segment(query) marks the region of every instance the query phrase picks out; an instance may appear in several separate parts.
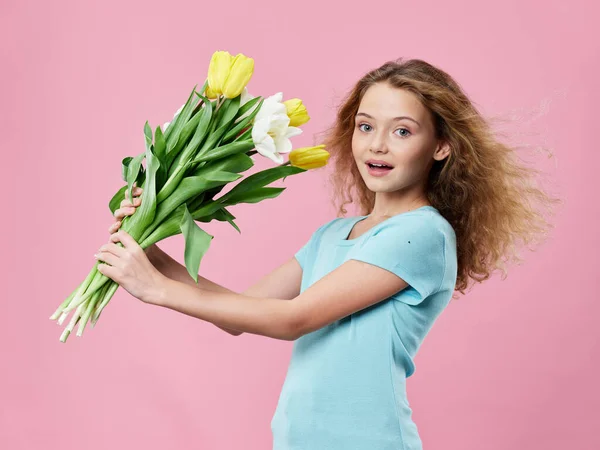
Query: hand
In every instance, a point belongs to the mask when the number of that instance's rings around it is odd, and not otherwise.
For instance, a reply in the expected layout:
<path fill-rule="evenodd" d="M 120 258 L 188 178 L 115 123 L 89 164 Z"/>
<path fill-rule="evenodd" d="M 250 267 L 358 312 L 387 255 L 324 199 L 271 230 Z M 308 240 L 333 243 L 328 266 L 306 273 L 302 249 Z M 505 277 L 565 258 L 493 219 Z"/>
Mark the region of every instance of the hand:
<path fill-rule="evenodd" d="M 98 266 L 98 271 L 113 280 L 135 297 L 146 303 L 156 304 L 160 299 L 166 285 L 168 278 L 163 275 L 154 267 L 141 247 L 125 230 L 121 230 L 111 235 L 110 242 L 101 246 L 95 257 L 101 262 Z M 124 247 L 118 246 L 117 242 L 121 243 Z"/>
<path fill-rule="evenodd" d="M 122 223 L 122 219 L 127 216 L 133 215 L 138 207 L 141 205 L 141 196 L 143 192 L 142 188 L 138 187 L 134 185 L 132 192 L 134 199 L 133 204 L 129 199 L 128 190 L 125 191 L 125 199 L 121 201 L 120 206 L 114 213 L 116 221 L 109 227 L 109 232 L 112 234 L 118 231 Z M 156 250 L 155 244 L 153 244 L 144 249 L 144 250 L 153 262 L 153 257 Z"/>
<path fill-rule="evenodd" d="M 116 220 L 109 228 L 109 232 L 112 234 L 116 232 L 120 227 L 122 223 L 122 219 L 126 216 L 130 216 L 135 212 L 137 207 L 141 204 L 141 196 L 143 189 L 136 186 L 132 189 L 132 193 L 134 197 L 133 204 L 129 199 L 128 194 L 128 190 L 125 191 L 125 199 L 121 201 L 120 206 L 121 207 L 114 211 L 114 216 Z"/>

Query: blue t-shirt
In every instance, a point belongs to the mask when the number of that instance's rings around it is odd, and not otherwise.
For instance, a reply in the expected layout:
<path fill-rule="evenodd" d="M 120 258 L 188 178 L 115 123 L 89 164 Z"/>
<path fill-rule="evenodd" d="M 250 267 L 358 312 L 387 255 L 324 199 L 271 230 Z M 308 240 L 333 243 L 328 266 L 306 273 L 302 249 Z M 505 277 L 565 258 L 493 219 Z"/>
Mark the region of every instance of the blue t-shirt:
<path fill-rule="evenodd" d="M 423 340 L 438 316 L 448 304 L 454 291 L 457 273 L 456 236 L 449 222 L 433 206 L 426 206 L 396 215 L 376 225 L 355 239 L 346 239 L 354 225 L 368 216 L 338 217 L 319 227 L 295 256 L 303 269 L 301 292 L 349 259 L 355 259 L 384 268 L 405 280 L 409 286 L 384 300 L 295 340 L 287 373 L 271 424 L 274 450 L 415 450 L 423 448 L 406 394 L 406 380 L 415 370 L 413 359 Z"/>

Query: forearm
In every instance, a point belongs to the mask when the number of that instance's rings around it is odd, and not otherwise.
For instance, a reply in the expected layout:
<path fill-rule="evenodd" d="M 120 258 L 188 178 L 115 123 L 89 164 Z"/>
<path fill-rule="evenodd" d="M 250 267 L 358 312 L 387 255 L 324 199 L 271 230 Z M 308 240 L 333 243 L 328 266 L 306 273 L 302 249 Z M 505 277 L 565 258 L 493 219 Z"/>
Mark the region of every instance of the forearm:
<path fill-rule="evenodd" d="M 195 287 L 167 278 L 151 299 L 147 299 L 148 303 L 167 308 L 212 323 L 217 326 L 283 340 L 293 340 L 297 338 L 294 302 L 284 301 L 279 299 L 257 298 L 231 292 L 218 292 Z"/>
<path fill-rule="evenodd" d="M 196 284 L 189 274 L 186 267 L 180 264 L 154 244 L 145 251 L 149 259 L 156 268 L 166 277 L 193 287 L 207 290 L 217 292 L 236 293 L 225 287 L 198 275 L 198 284 Z M 243 333 L 242 331 L 223 327 L 215 324 L 216 326 L 233 335 L 237 336 Z"/>

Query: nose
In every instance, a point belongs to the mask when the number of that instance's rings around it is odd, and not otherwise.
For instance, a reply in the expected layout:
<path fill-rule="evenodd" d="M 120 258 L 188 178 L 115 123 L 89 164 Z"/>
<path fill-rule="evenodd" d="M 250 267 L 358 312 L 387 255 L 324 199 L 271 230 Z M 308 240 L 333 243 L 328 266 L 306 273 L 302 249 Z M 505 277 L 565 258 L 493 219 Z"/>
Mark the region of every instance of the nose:
<path fill-rule="evenodd" d="M 385 137 L 382 132 L 378 135 L 374 136 L 370 146 L 370 151 L 374 153 L 387 153 L 387 145 L 385 141 Z"/>

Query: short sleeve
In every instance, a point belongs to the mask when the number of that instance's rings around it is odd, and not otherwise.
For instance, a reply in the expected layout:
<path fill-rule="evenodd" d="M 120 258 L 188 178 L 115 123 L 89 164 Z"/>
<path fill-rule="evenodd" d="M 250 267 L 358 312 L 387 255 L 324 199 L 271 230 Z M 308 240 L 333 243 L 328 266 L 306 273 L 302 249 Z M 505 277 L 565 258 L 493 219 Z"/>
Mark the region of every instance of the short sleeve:
<path fill-rule="evenodd" d="M 306 259 L 308 258 L 310 249 L 313 244 L 321 234 L 326 227 L 334 221 L 330 221 L 323 224 L 318 229 L 314 231 L 309 239 L 294 255 L 297 260 L 304 271 L 306 263 Z"/>
<path fill-rule="evenodd" d="M 414 305 L 418 304 L 431 294 L 438 291 L 443 281 L 445 270 L 445 238 L 437 220 L 429 214 L 407 214 L 393 218 L 381 223 L 373 233 L 350 259 L 356 259 L 380 267 L 393 273 L 404 280 L 408 285 L 414 289 L 413 295 L 398 295 L 399 300 Z"/>
<path fill-rule="evenodd" d="M 295 253 L 295 257 L 302 268 L 304 269 L 306 260 L 307 252 L 308 254 L 308 249 L 312 241 L 312 235 L 311 238 Z"/>

